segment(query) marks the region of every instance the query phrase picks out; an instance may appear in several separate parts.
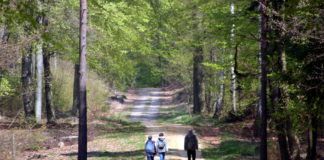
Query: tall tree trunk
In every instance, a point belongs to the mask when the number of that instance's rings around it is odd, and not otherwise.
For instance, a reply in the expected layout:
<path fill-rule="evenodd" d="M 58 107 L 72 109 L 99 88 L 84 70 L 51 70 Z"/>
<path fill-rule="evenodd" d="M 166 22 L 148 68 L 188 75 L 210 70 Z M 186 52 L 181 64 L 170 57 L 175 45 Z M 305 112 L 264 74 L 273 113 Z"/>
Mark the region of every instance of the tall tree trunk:
<path fill-rule="evenodd" d="M 202 53 L 203 54 L 202 48 L 203 47 L 199 46 L 195 49 L 194 57 L 193 72 L 193 100 L 194 105 L 193 112 L 194 114 L 198 114 L 201 113 L 202 108 L 203 104 L 202 95 L 202 74 L 202 68 L 201 64 L 203 59 Z"/>
<path fill-rule="evenodd" d="M 261 102 L 261 75 L 259 75 L 258 78 L 259 82 L 260 82 L 257 89 L 259 98 L 257 101 L 257 103 L 255 111 L 256 115 L 254 123 L 254 136 L 256 137 L 260 136 L 260 123 L 257 122 L 261 121 L 261 111 L 262 107 Z M 261 72 L 261 66 L 262 62 L 261 53 L 261 42 L 259 42 L 259 51 L 258 55 L 259 69 L 260 74 Z M 261 14 L 258 18 L 259 23 L 260 23 L 259 29 L 258 33 L 259 31 L 260 38 L 261 36 L 261 25 L 262 21 Z M 261 5 L 258 6 L 259 10 L 260 10 Z"/>
<path fill-rule="evenodd" d="M 288 147 L 286 130 L 286 124 L 285 119 L 286 118 L 278 116 L 280 117 L 273 117 L 276 125 L 275 128 L 277 132 L 277 134 L 279 146 L 281 158 L 283 160 L 290 160 L 289 152 Z M 271 105 L 274 112 L 280 113 L 284 111 L 280 106 L 279 99 L 281 98 L 280 91 L 280 87 L 278 83 L 274 88 L 270 87 L 269 87 L 271 91 Z M 268 85 L 271 86 L 271 83 Z"/>
<path fill-rule="evenodd" d="M 261 98 L 261 102 L 262 110 L 261 119 L 260 140 L 261 140 L 260 145 L 260 159 L 263 160 L 267 160 L 267 29 L 268 31 L 266 12 L 267 0 L 262 0 L 261 3 L 262 4 L 260 8 L 261 20 L 261 59 L 262 57 L 261 63 L 262 61 L 261 68 L 261 94 L 260 92 Z"/>
<path fill-rule="evenodd" d="M 78 109 L 79 105 L 79 86 L 80 88 L 79 81 L 79 76 L 80 78 L 79 72 L 80 66 L 79 64 L 75 64 L 74 71 L 74 80 L 73 95 L 73 102 L 72 111 L 71 111 L 73 116 L 76 116 L 77 114 Z"/>
<path fill-rule="evenodd" d="M 318 129 L 317 131 L 318 126 L 317 123 L 317 119 L 316 117 L 312 115 L 312 117 L 310 119 L 310 126 L 308 130 L 308 142 L 307 155 L 306 159 L 309 160 L 315 160 L 316 158 L 316 153 L 317 137 L 317 133 Z"/>
<path fill-rule="evenodd" d="M 22 65 L 21 79 L 23 94 L 23 106 L 25 113 L 25 117 L 27 120 L 28 121 L 32 119 L 33 119 L 34 114 L 33 101 L 33 90 L 32 85 L 33 77 L 31 69 L 32 69 L 32 61 L 31 46 L 30 46 L 23 48 Z"/>
<path fill-rule="evenodd" d="M 203 106 L 203 101 L 202 92 L 203 94 L 202 85 L 203 77 L 202 68 L 201 64 L 203 60 L 203 49 L 200 43 L 201 43 L 201 37 L 200 33 L 202 29 L 201 30 L 201 25 L 200 18 L 198 14 L 198 9 L 196 5 L 194 5 L 193 20 L 196 21 L 194 27 L 196 33 L 195 33 L 194 37 L 196 41 L 197 45 L 196 43 L 194 54 L 193 57 L 193 113 L 196 114 L 200 114 Z"/>
<path fill-rule="evenodd" d="M 79 91 L 79 104 L 80 102 L 79 111 L 79 127 L 78 148 L 78 159 L 81 160 L 86 160 L 87 158 L 87 112 L 86 91 L 86 47 L 87 15 L 87 0 L 80 0 L 80 29 L 79 56 L 80 72 L 79 70 L 80 75 L 79 82 L 80 86 Z"/>
<path fill-rule="evenodd" d="M 5 32 L 6 30 L 6 25 L 4 24 L 0 26 L 0 46 L 3 46 Z M 3 68 L 2 68 L 0 64 L 0 85 L 2 81 Z"/>
<path fill-rule="evenodd" d="M 44 68 L 44 72 L 45 90 L 46 110 L 47 116 L 47 123 L 50 124 L 56 124 L 56 120 L 55 115 L 53 101 L 52 84 L 52 76 L 50 68 L 50 53 L 47 53 L 45 46 L 44 48 L 44 54 L 43 58 Z"/>
<path fill-rule="evenodd" d="M 294 159 L 292 160 L 299 159 L 300 159 L 300 143 L 295 131 L 293 130 L 292 123 L 290 116 L 286 116 L 282 122 L 283 124 L 285 121 L 285 134 L 288 146 L 285 147 L 288 147 L 289 155 L 289 159 Z M 282 86 L 279 86 L 280 94 L 280 102 L 281 106 L 287 107 L 289 98 L 288 96 L 289 96 L 286 88 L 283 84 Z M 286 55 L 285 48 L 283 45 L 283 49 L 280 53 L 281 71 L 282 73 L 286 73 L 287 69 L 286 68 L 287 65 L 286 60 Z"/>
<path fill-rule="evenodd" d="M 41 123 L 42 104 L 42 80 L 43 64 L 43 42 L 41 38 L 39 38 L 36 43 L 36 67 L 37 65 L 36 74 L 36 83 L 35 102 L 35 111 L 36 121 L 37 123 Z M 36 19 L 39 24 L 42 25 L 43 23 L 43 17 L 42 15 L 38 15 Z M 44 0 L 39 0 L 39 2 L 37 6 L 39 11 L 42 11 L 42 7 Z"/>
<path fill-rule="evenodd" d="M 42 106 L 42 81 L 43 63 L 43 58 L 42 47 L 43 49 L 41 42 L 42 44 L 42 40 L 39 39 L 37 43 L 38 43 L 36 49 L 36 64 L 37 68 L 36 75 L 36 84 L 35 101 L 35 111 L 36 121 L 37 123 L 41 123 L 41 116 L 42 110 L 41 112 Z"/>
<path fill-rule="evenodd" d="M 293 129 L 292 125 L 292 121 L 290 117 L 288 117 L 286 121 L 286 130 L 287 134 L 288 144 L 290 155 L 290 159 L 297 160 L 301 159 L 300 157 L 300 153 L 301 147 L 300 142 L 297 136 L 295 131 Z"/>
<path fill-rule="evenodd" d="M 215 112 L 213 116 L 214 119 L 215 117 L 215 119 L 219 117 L 219 112 L 220 114 L 223 98 L 224 82 L 224 72 L 223 68 L 220 72 L 219 80 L 220 82 L 219 92 L 217 97 L 216 108 Z"/>
<path fill-rule="evenodd" d="M 232 93 L 232 111 L 235 112 L 236 112 L 236 77 L 234 72 L 233 57 L 234 49 L 232 49 L 230 56 L 231 62 L 230 61 L 231 67 L 230 66 L 231 73 L 232 88 L 231 86 Z M 231 34 L 230 38 L 231 36 L 230 42 L 231 40 L 231 48 L 233 48 L 233 45 L 234 41 L 233 39 L 235 35 L 234 33 L 234 29 L 235 25 L 233 23 L 232 26 L 231 30 Z M 234 16 L 234 5 L 233 0 L 232 0 L 230 10 L 232 15 Z"/>

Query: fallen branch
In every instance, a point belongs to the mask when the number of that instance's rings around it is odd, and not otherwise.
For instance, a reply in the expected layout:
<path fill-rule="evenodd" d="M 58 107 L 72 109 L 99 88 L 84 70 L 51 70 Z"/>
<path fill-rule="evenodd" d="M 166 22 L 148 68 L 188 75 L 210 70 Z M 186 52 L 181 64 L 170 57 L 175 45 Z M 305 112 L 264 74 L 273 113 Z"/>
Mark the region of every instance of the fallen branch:
<path fill-rule="evenodd" d="M 8 129 L 10 129 L 12 125 L 16 120 L 18 116 L 19 116 L 22 109 L 23 108 L 19 109 L 19 110 L 15 117 L 8 127 Z"/>

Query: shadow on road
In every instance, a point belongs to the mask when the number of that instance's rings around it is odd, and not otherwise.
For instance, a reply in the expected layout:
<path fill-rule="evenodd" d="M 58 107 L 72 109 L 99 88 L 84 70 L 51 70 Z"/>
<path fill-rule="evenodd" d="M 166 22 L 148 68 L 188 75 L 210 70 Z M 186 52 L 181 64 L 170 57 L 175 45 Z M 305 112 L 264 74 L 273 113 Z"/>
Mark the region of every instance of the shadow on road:
<path fill-rule="evenodd" d="M 133 151 L 117 152 L 107 152 L 109 151 L 101 152 L 88 152 L 87 156 L 88 158 L 93 157 L 103 157 L 109 158 L 107 157 L 118 158 L 125 158 L 130 157 L 129 158 L 144 155 L 145 157 L 145 151 L 143 150 L 137 150 Z M 167 154 L 166 153 L 166 158 L 168 155 L 181 156 L 177 154 L 180 150 L 171 148 Z M 76 156 L 79 154 L 76 152 L 71 152 L 73 153 L 62 154 L 60 155 L 71 157 Z M 158 155 L 155 156 L 158 157 Z"/>

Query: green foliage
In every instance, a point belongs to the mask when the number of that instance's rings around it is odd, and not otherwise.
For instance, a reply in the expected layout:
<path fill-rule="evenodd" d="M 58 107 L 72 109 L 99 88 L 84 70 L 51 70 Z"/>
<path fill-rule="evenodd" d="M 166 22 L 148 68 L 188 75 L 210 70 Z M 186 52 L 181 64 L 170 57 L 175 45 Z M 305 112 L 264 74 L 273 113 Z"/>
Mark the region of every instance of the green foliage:
<path fill-rule="evenodd" d="M 6 96 L 12 95 L 11 91 L 12 92 L 13 91 L 12 87 L 9 82 L 6 78 L 2 78 L 1 80 L 0 87 L 0 98 Z"/>

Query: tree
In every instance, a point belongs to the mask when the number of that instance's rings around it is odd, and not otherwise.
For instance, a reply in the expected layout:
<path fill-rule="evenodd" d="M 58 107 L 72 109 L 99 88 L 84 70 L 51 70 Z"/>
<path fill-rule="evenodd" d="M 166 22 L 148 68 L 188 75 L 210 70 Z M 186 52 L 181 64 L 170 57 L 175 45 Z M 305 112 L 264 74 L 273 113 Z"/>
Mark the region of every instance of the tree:
<path fill-rule="evenodd" d="M 202 86 L 203 76 L 202 69 L 203 55 L 202 38 L 202 29 L 201 18 L 199 14 L 197 5 L 193 5 L 193 18 L 194 24 L 193 29 L 195 30 L 194 37 L 195 43 L 193 55 L 193 107 L 193 113 L 196 114 L 200 114 L 203 106 L 203 101 L 202 96 L 203 90 Z"/>
<path fill-rule="evenodd" d="M 39 123 L 41 122 L 42 106 L 42 81 L 43 63 L 43 44 L 42 38 L 38 38 L 36 43 L 36 70 L 37 68 L 36 75 L 36 83 L 35 102 L 35 110 L 36 122 Z M 44 1 L 44 0 L 38 0 L 38 2 L 37 6 L 39 13 L 40 11 L 41 13 Z M 37 19 L 36 17 L 37 23 L 39 23 L 41 26 L 43 23 L 43 15 L 37 15 Z M 40 33 L 42 33 L 41 31 Z"/>
<path fill-rule="evenodd" d="M 53 101 L 52 84 L 52 76 L 50 66 L 50 61 L 51 53 L 47 51 L 47 47 L 44 47 L 43 50 L 44 56 L 43 54 L 44 72 L 45 90 L 45 100 L 46 104 L 47 122 L 49 124 L 56 124 L 56 119 L 55 114 Z"/>
<path fill-rule="evenodd" d="M 23 93 L 23 107 L 25 112 L 25 116 L 27 120 L 30 120 L 34 115 L 33 100 L 32 92 L 33 94 L 32 82 L 33 78 L 32 67 L 32 61 L 31 46 L 28 46 L 23 49 L 22 64 L 21 80 Z"/>
<path fill-rule="evenodd" d="M 260 147 L 260 159 L 263 160 L 267 160 L 267 51 L 268 44 L 267 39 L 267 33 L 268 29 L 266 11 L 267 4 L 267 0 L 263 0 L 259 3 L 261 3 L 260 9 L 261 19 L 261 33 L 260 31 L 261 37 L 261 87 L 261 113 L 261 125 L 260 130 L 261 128 L 260 135 L 260 140 L 261 138 Z"/>
<path fill-rule="evenodd" d="M 229 47 L 233 48 L 231 50 L 230 60 L 231 58 L 231 66 L 230 68 L 231 72 L 232 88 L 231 87 L 232 93 L 232 111 L 235 112 L 236 112 L 237 108 L 236 110 L 236 77 L 234 71 L 233 59 L 234 49 L 233 45 L 234 43 L 234 35 L 235 37 L 234 29 L 235 25 L 233 23 L 232 25 L 230 39 L 231 46 Z M 234 16 L 234 8 L 235 6 L 233 0 L 231 2 L 231 4 L 230 11 L 233 16 Z"/>
<path fill-rule="evenodd" d="M 36 83 L 35 100 L 35 110 L 36 122 L 39 123 L 41 122 L 42 104 L 42 80 L 43 64 L 43 52 L 42 41 L 40 38 L 37 42 L 36 55 L 36 64 L 37 68 L 36 73 Z"/>
<path fill-rule="evenodd" d="M 80 65 L 79 64 L 75 64 L 74 67 L 74 79 L 73 96 L 73 103 L 72 110 L 71 112 L 73 116 L 76 116 L 77 114 L 78 109 L 79 105 L 79 78 L 80 77 L 79 72 Z"/>
<path fill-rule="evenodd" d="M 79 83 L 80 87 L 79 88 L 79 128 L 78 147 L 78 159 L 81 160 L 86 160 L 87 158 L 87 115 L 86 88 L 86 47 L 87 25 L 87 0 L 80 0 L 80 28 L 79 57 L 80 67 L 79 74 L 80 72 Z"/>

